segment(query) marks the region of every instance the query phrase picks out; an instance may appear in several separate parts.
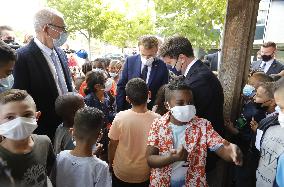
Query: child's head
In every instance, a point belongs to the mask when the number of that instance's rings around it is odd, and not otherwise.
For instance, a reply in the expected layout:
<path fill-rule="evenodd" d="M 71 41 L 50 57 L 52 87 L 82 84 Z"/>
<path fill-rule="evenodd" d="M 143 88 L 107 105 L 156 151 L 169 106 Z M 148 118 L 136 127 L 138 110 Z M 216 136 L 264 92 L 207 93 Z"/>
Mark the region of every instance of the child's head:
<path fill-rule="evenodd" d="M 171 117 L 170 121 L 176 125 L 183 125 L 190 121 L 195 115 L 196 114 L 196 110 L 194 105 L 193 104 L 193 94 L 191 88 L 187 85 L 185 84 L 183 80 L 175 80 L 171 82 L 170 82 L 167 87 L 165 93 L 165 100 L 166 100 L 165 104 L 167 108 L 167 109 L 171 111 Z"/>
<path fill-rule="evenodd" d="M 77 110 L 84 107 L 84 100 L 82 96 L 76 93 L 73 93 L 69 92 L 69 93 L 62 95 L 58 96 L 58 97 L 55 102 L 55 110 L 57 114 L 57 115 L 61 117 L 64 123 L 64 125 L 67 125 L 67 127 L 72 127 L 74 122 L 74 116 Z"/>
<path fill-rule="evenodd" d="M 277 105 L 278 107 L 279 105 L 279 107 L 283 114 L 284 112 L 284 78 L 279 79 L 275 84 L 274 89 L 274 98 Z"/>
<path fill-rule="evenodd" d="M 274 91 L 274 96 L 275 102 L 279 108 L 278 121 L 279 123 L 282 128 L 284 127 L 284 78 L 279 79 L 275 84 Z"/>
<path fill-rule="evenodd" d="M 14 65 L 16 60 L 16 55 L 14 50 L 7 45 L 7 44 L 0 40 L 0 79 L 5 78 L 12 74 Z"/>
<path fill-rule="evenodd" d="M 92 63 L 90 62 L 85 62 L 82 66 L 82 71 L 84 74 L 85 75 L 90 71 L 92 71 Z"/>
<path fill-rule="evenodd" d="M 102 130 L 103 124 L 104 115 L 101 110 L 91 107 L 85 107 L 78 110 L 75 115 L 74 121 L 73 134 L 76 140 L 76 142 L 79 141 L 87 141 L 93 144 L 95 144 L 99 135 L 101 128 Z"/>
<path fill-rule="evenodd" d="M 258 86 L 256 94 L 254 97 L 254 102 L 260 104 L 261 108 L 265 109 L 265 110 L 269 109 L 269 108 L 274 110 L 276 105 L 275 102 L 273 92 L 274 87 L 274 83 L 270 82 L 266 82 L 268 83 L 262 83 Z"/>
<path fill-rule="evenodd" d="M 93 65 L 93 69 L 98 69 L 105 70 L 105 59 L 102 58 L 98 58 L 94 60 Z"/>
<path fill-rule="evenodd" d="M 29 137 L 32 133 L 37 127 L 36 120 L 40 114 L 36 112 L 36 107 L 35 103 L 33 99 L 26 91 L 13 89 L 1 93 L 0 96 L 0 134 L 8 139 L 17 140 L 21 140 Z"/>
<path fill-rule="evenodd" d="M 253 86 L 256 90 L 261 83 L 269 82 L 273 82 L 273 79 L 269 76 L 262 72 L 258 72 L 254 73 L 250 78 L 249 76 L 248 83 L 248 84 L 252 86 Z"/>
<path fill-rule="evenodd" d="M 107 79 L 106 75 L 103 71 L 99 70 L 97 71 L 92 71 L 87 73 L 86 78 L 87 88 L 85 92 L 87 94 L 92 93 L 90 92 L 96 93 L 102 91 L 104 91 L 105 85 Z"/>
<path fill-rule="evenodd" d="M 166 107 L 165 106 L 165 92 L 167 85 L 162 85 L 164 86 L 160 87 L 158 91 L 156 96 L 155 105 L 157 105 L 157 110 L 155 112 L 161 115 L 163 115 L 168 111 Z"/>
<path fill-rule="evenodd" d="M 144 80 L 143 80 L 140 78 L 134 78 L 130 80 L 126 85 L 125 91 L 126 91 L 127 100 L 134 106 L 142 105 L 147 103 L 148 97 L 148 89 L 147 85 Z"/>
<path fill-rule="evenodd" d="M 191 88 L 187 85 L 185 84 L 183 80 L 175 80 L 171 82 L 170 82 L 167 87 L 165 91 L 165 100 L 167 104 L 166 107 L 170 107 L 171 108 L 177 106 L 189 105 L 193 105 L 193 94 Z"/>

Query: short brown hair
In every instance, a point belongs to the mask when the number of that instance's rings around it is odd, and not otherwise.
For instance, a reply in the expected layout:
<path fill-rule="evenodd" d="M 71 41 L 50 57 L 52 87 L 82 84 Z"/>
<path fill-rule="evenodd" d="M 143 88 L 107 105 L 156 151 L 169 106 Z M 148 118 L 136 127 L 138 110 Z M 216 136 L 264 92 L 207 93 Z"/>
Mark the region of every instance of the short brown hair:
<path fill-rule="evenodd" d="M 271 99 L 275 98 L 274 97 L 274 82 L 264 82 L 266 83 L 261 83 L 258 88 L 261 87 L 265 90 L 265 94 Z"/>
<path fill-rule="evenodd" d="M 138 46 L 142 46 L 141 45 L 145 48 L 147 49 L 151 49 L 155 47 L 158 47 L 159 42 L 157 38 L 157 37 L 150 35 L 145 35 L 139 38 Z"/>
<path fill-rule="evenodd" d="M 32 97 L 24 90 L 14 89 L 10 89 L 12 90 L 3 91 L 5 92 L 0 93 L 0 104 L 4 105 L 11 102 L 22 101 L 27 100 L 25 99 L 29 100 L 30 104 L 34 106 L 36 108 L 35 102 L 34 101 Z"/>
<path fill-rule="evenodd" d="M 270 41 L 263 43 L 262 46 L 263 47 L 265 48 L 272 47 L 276 49 L 277 47 L 275 43 L 271 41 Z"/>

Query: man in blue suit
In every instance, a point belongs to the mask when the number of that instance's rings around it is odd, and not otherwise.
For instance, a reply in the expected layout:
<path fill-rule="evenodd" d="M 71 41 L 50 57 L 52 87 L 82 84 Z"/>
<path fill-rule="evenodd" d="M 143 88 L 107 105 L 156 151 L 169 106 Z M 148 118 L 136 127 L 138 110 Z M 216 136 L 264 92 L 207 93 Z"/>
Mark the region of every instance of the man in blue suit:
<path fill-rule="evenodd" d="M 124 65 L 122 73 L 120 76 L 117 86 L 117 94 L 116 98 L 117 108 L 117 112 L 130 108 L 130 105 L 126 101 L 125 87 L 127 83 L 130 79 L 139 77 L 145 80 L 151 93 L 149 96 L 150 101 L 148 104 L 148 108 L 150 109 L 153 107 L 157 92 L 159 88 L 163 85 L 168 83 L 169 74 L 166 66 L 161 59 L 157 58 L 158 45 L 159 41 L 155 36 L 151 36 L 147 35 L 140 38 L 138 43 L 140 54 L 132 56 L 126 58 L 126 61 Z"/>
<path fill-rule="evenodd" d="M 17 52 L 18 57 L 14 69 L 14 88 L 25 90 L 32 96 L 35 101 L 38 110 L 42 112 L 38 122 L 38 127 L 34 133 L 47 135 L 52 139 L 53 139 L 57 126 L 61 123 L 61 119 L 55 114 L 55 101 L 58 96 L 66 93 L 72 91 L 71 77 L 67 63 L 67 58 L 64 52 L 59 47 L 66 41 L 67 37 L 63 15 L 54 9 L 47 8 L 37 11 L 34 20 L 34 25 L 36 36 L 27 46 L 20 48 Z"/>
<path fill-rule="evenodd" d="M 277 48 L 275 43 L 273 42 L 267 42 L 262 44 L 260 51 L 262 60 L 252 62 L 251 66 L 251 70 L 256 71 L 262 71 L 268 75 L 275 74 L 277 74 L 284 70 L 284 65 L 275 59 L 276 50 Z"/>

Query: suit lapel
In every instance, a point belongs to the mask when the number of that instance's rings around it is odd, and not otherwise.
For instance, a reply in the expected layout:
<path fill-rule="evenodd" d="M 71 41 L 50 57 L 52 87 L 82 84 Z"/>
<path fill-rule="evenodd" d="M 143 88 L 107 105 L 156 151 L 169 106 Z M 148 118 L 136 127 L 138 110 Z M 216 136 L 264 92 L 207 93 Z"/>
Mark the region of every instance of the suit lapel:
<path fill-rule="evenodd" d="M 149 88 L 152 82 L 155 78 L 158 72 L 157 73 L 158 69 L 158 61 L 156 58 L 155 60 L 152 64 L 151 71 L 149 77 L 148 84 L 147 84 Z"/>
<path fill-rule="evenodd" d="M 267 74 L 271 74 L 276 73 L 272 71 L 277 67 L 277 65 L 276 60 L 273 61 L 273 62 L 266 73 Z"/>
<path fill-rule="evenodd" d="M 199 66 L 203 64 L 202 63 L 200 60 L 197 60 L 189 70 L 186 76 L 187 79 L 189 79 L 194 73 L 198 71 Z"/>
<path fill-rule="evenodd" d="M 47 83 L 45 83 L 50 85 L 51 90 L 56 90 L 56 94 L 58 95 L 58 93 L 56 85 L 52 74 L 48 65 L 47 61 L 44 56 L 41 50 L 40 49 L 33 40 L 32 40 L 29 45 L 30 45 L 31 51 L 33 51 L 32 55 L 34 56 L 34 60 L 36 64 L 37 68 L 39 68 L 42 73 L 42 77 L 46 77 Z"/>
<path fill-rule="evenodd" d="M 141 79 L 141 67 L 142 69 L 141 65 L 142 67 L 141 57 L 139 54 L 136 59 L 136 62 L 135 60 L 133 67 L 134 65 L 134 77 L 140 77 Z"/>

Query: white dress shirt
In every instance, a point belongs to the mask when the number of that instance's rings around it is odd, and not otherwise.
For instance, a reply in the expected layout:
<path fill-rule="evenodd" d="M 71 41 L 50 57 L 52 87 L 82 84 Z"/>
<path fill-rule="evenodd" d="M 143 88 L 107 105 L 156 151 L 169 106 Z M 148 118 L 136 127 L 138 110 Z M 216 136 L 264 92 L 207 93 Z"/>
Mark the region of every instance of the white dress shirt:
<path fill-rule="evenodd" d="M 263 61 L 261 62 L 260 67 L 262 67 L 265 64 L 265 67 L 264 67 L 264 73 L 267 73 L 268 70 L 268 71 L 273 62 L 274 62 L 274 59 L 269 60 L 269 61 L 265 62 Z M 265 63 L 266 63 L 266 64 Z"/>
<path fill-rule="evenodd" d="M 61 89 L 60 89 L 58 80 L 56 70 L 51 58 L 51 53 L 53 52 L 55 54 L 57 63 L 59 63 L 61 68 L 60 69 L 62 75 L 64 75 L 59 58 L 55 50 L 53 49 L 51 49 L 43 44 L 42 44 L 35 36 L 34 41 L 36 44 L 40 49 L 46 60 L 52 74 L 56 84 L 59 95 L 65 94 L 63 93 L 62 93 Z M 65 85 L 67 89 L 67 86 L 66 81 L 64 76 Z"/>
<path fill-rule="evenodd" d="M 199 60 L 196 58 L 187 66 L 187 67 L 185 71 L 184 76 L 186 77 L 190 69 L 196 62 L 197 61 Z"/>

